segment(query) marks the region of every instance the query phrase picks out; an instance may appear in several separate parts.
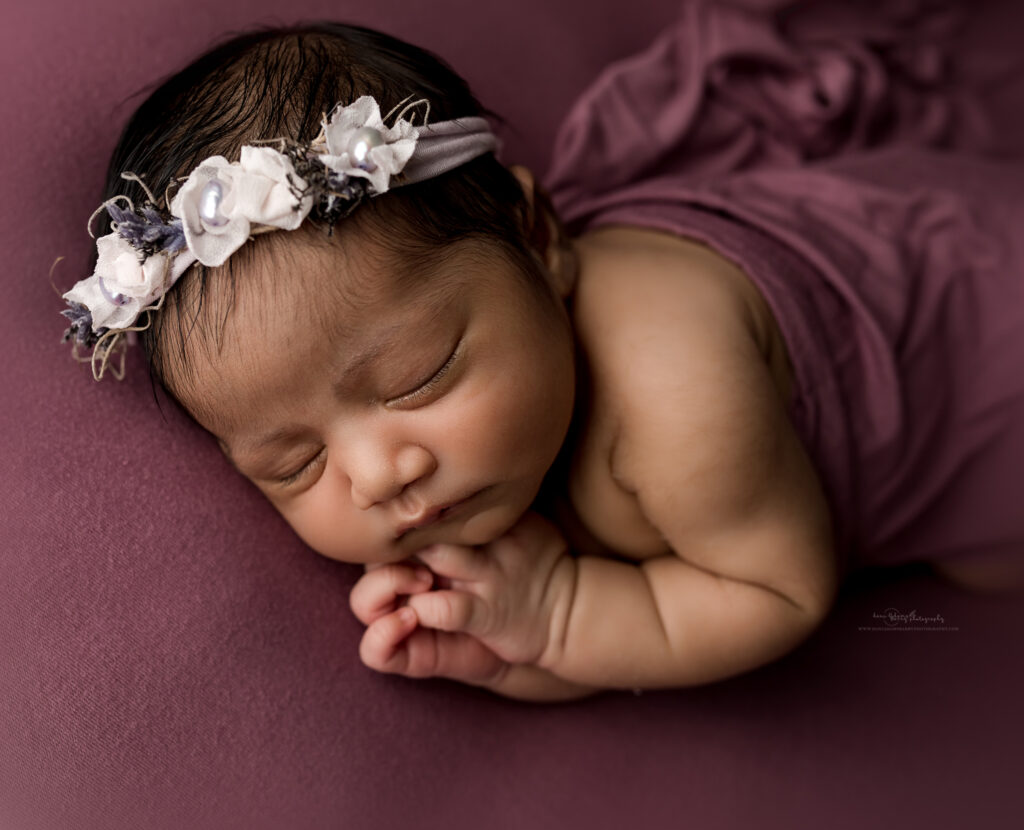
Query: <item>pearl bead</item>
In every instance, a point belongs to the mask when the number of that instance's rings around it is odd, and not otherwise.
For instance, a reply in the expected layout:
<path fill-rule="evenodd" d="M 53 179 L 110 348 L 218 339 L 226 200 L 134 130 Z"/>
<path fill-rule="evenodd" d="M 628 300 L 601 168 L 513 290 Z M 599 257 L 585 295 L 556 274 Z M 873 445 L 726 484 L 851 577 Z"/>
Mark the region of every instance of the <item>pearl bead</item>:
<path fill-rule="evenodd" d="M 199 200 L 198 211 L 201 220 L 210 226 L 217 227 L 225 225 L 230 220 L 221 213 L 219 208 L 224 196 L 224 187 L 218 179 L 214 178 L 208 181 L 201 192 Z"/>
<path fill-rule="evenodd" d="M 355 167 L 371 172 L 376 169 L 376 165 L 368 159 L 371 148 L 383 145 L 384 140 L 380 132 L 374 128 L 364 127 L 355 132 L 349 142 L 348 153 Z"/>
<path fill-rule="evenodd" d="M 123 306 L 130 303 L 131 299 L 125 295 L 120 293 L 113 295 L 106 287 L 103 281 L 102 277 L 98 277 L 98 286 L 103 297 L 111 304 L 119 306 Z"/>

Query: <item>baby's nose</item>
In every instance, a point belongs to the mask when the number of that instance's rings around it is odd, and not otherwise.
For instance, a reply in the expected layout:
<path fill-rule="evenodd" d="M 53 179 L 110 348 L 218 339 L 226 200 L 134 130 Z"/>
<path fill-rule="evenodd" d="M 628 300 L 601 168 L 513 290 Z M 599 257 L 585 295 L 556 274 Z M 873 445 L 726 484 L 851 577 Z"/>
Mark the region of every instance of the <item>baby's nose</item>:
<path fill-rule="evenodd" d="M 386 455 L 378 455 L 352 467 L 349 471 L 353 504 L 363 510 L 388 501 L 398 496 L 409 486 L 433 473 L 437 466 L 435 456 L 423 447 L 415 444 L 406 444 Z"/>

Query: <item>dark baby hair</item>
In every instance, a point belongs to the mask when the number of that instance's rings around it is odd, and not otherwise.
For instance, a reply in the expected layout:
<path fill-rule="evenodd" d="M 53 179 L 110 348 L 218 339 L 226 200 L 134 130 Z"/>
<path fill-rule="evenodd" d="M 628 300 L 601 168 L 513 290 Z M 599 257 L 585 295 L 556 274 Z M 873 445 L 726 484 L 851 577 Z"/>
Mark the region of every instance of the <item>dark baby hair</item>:
<path fill-rule="evenodd" d="M 158 199 L 177 178 L 186 176 L 204 159 L 218 154 L 234 161 L 243 144 L 285 136 L 305 143 L 318 135 L 323 115 L 364 95 L 375 96 L 383 116 L 407 97 L 428 99 L 430 123 L 481 115 L 498 118 L 476 100 L 465 81 L 442 60 L 424 50 L 374 30 L 340 23 L 316 22 L 285 28 L 260 28 L 225 41 L 158 86 L 139 107 L 126 126 L 110 161 L 103 199 L 123 193 L 140 205 L 146 196 L 139 185 L 121 178 L 122 171 L 138 174 Z M 333 230 L 346 235 L 354 224 L 361 239 L 368 237 L 399 262 L 414 264 L 458 240 L 481 236 L 501 246 L 526 274 L 536 275 L 538 266 L 528 250 L 535 223 L 519 182 L 490 152 L 447 173 L 367 199 Z M 196 262 L 174 286 L 140 338 L 153 380 L 180 402 L 180 391 L 188 387 L 196 369 L 185 346 L 197 332 L 208 349 L 211 335 L 219 343 L 244 265 L 267 238 L 315 233 L 324 238 L 331 231 L 308 220 L 298 231 L 262 235 L 244 246 L 224 266 L 211 270 Z M 183 309 L 195 309 L 190 320 Z"/>

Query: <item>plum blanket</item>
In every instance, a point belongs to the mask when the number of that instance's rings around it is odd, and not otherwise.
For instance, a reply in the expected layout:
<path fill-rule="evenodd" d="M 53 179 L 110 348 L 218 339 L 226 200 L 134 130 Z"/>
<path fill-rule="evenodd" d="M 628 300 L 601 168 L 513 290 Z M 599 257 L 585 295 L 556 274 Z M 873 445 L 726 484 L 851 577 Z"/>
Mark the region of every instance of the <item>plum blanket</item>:
<path fill-rule="evenodd" d="M 982 3 L 893 3 L 884 14 L 875 4 L 761 2 L 734 4 L 686 3 L 681 17 L 643 52 L 609 67 L 579 99 L 560 129 L 546 182 L 561 213 L 575 232 L 611 223 L 655 227 L 705 241 L 741 266 L 766 298 L 786 341 L 797 381 L 787 410 L 821 477 L 831 505 L 844 568 L 964 556 L 1006 547 L 1024 553 L 1024 518 L 1017 497 L 1024 467 L 1024 111 L 1024 63 L 1002 32 L 1024 31 L 1024 6 Z"/>

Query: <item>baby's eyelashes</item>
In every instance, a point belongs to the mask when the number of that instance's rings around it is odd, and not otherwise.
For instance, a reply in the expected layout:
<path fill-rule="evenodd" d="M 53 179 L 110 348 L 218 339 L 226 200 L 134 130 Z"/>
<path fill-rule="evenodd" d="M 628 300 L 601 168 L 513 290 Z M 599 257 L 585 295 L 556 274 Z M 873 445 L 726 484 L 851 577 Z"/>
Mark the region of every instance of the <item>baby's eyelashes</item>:
<path fill-rule="evenodd" d="M 323 446 L 314 456 L 309 459 L 293 472 L 273 479 L 279 485 L 285 487 L 296 483 L 308 474 L 315 470 L 317 463 L 321 458 L 326 456 L 326 446 Z"/>
<path fill-rule="evenodd" d="M 386 405 L 390 407 L 400 407 L 418 404 L 430 399 L 432 393 L 436 392 L 461 355 L 462 340 L 460 340 L 441 366 L 435 369 L 428 377 L 421 381 L 410 391 L 387 401 Z"/>

